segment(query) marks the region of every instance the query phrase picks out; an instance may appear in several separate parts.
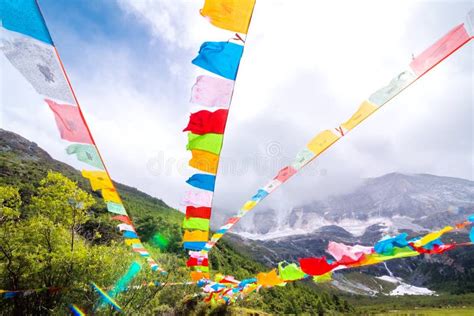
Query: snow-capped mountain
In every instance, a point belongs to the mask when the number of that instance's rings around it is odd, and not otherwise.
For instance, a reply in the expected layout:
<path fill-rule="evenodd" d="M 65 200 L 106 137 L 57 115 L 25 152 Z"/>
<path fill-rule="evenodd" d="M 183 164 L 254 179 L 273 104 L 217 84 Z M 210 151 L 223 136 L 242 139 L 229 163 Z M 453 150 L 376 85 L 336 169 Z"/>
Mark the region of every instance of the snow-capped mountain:
<path fill-rule="evenodd" d="M 391 173 L 380 177 L 367 179 L 363 183 L 350 193 L 329 197 L 323 200 L 318 200 L 308 204 L 295 207 L 283 216 L 271 209 L 257 210 L 249 214 L 242 225 L 238 225 L 234 232 L 244 237 L 254 239 L 272 239 L 287 236 L 317 233 L 334 226 L 339 227 L 356 238 L 375 231 L 379 233 L 403 230 L 418 232 L 434 229 L 463 219 L 474 210 L 474 182 L 463 179 L 437 176 L 426 174 L 411 174 Z"/>

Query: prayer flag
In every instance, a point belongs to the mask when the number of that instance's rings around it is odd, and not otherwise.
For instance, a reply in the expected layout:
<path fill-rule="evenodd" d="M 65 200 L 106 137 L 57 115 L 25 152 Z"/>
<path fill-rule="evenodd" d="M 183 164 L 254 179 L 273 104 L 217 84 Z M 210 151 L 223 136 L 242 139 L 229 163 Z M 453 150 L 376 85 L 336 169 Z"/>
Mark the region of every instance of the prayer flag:
<path fill-rule="evenodd" d="M 240 33 L 247 34 L 248 29 L 255 3 L 255 0 L 206 0 L 203 9 L 201 9 L 201 15 L 209 19 L 210 23 L 217 27 L 227 30 Z"/>
<path fill-rule="evenodd" d="M 196 229 L 204 231 L 208 231 L 209 229 L 209 219 L 195 218 L 185 218 L 183 221 L 183 225 L 182 227 L 186 229 Z"/>
<path fill-rule="evenodd" d="M 192 89 L 191 102 L 197 104 L 204 106 L 211 107 L 222 107 L 227 108 L 229 107 L 233 91 L 234 81 L 223 78 L 214 77 L 203 75 L 197 77 L 196 82 Z"/>
<path fill-rule="evenodd" d="M 213 174 L 217 173 L 218 164 L 219 160 L 219 156 L 215 154 L 206 151 L 198 150 L 192 150 L 192 158 L 189 162 L 190 166 L 200 170 L 206 172 Z"/>
<path fill-rule="evenodd" d="M 81 175 L 85 178 L 89 179 L 89 180 L 91 184 L 92 190 L 97 191 L 95 190 L 113 188 L 113 186 L 112 182 L 105 171 L 91 171 L 83 170 Z"/>
<path fill-rule="evenodd" d="M 466 31 L 463 24 L 460 24 L 453 29 L 431 46 L 414 59 L 410 64 L 410 66 L 418 77 L 424 74 L 467 42 L 470 38 L 469 34 Z"/>
<path fill-rule="evenodd" d="M 75 104 L 71 91 L 60 64 L 57 57 L 54 47 L 24 36 L 10 32 L 0 27 L 1 44 L 0 49 L 9 61 L 24 77 L 33 87 L 38 93 L 47 97 L 62 101 L 69 104 Z"/>
<path fill-rule="evenodd" d="M 92 140 L 85 124 L 79 111 L 79 108 L 75 106 L 63 104 L 59 104 L 49 99 L 45 99 L 45 100 L 54 114 L 56 123 L 60 133 L 61 138 L 69 141 L 81 143 L 93 144 Z"/>
<path fill-rule="evenodd" d="M 200 189 L 210 191 L 214 191 L 215 185 L 215 177 L 214 175 L 202 174 L 193 174 L 186 182 L 190 185 Z"/>
<path fill-rule="evenodd" d="M 72 144 L 66 148 L 66 152 L 70 155 L 72 154 L 76 154 L 78 160 L 103 170 L 105 169 L 95 146 L 86 144 Z"/>
<path fill-rule="evenodd" d="M 209 133 L 223 134 L 225 129 L 228 114 L 228 110 L 224 109 L 219 109 L 219 110 L 212 112 L 206 110 L 202 110 L 191 114 L 189 122 L 187 127 L 182 131 L 189 131 L 195 134 L 201 135 Z"/>
<path fill-rule="evenodd" d="M 211 213 L 211 208 L 209 207 L 201 207 L 187 206 L 186 209 L 186 216 L 187 218 L 192 217 L 208 219 L 210 219 Z"/>
<path fill-rule="evenodd" d="M 214 154 L 219 155 L 222 146 L 223 136 L 222 134 L 217 134 L 211 133 L 203 135 L 199 135 L 192 133 L 188 133 L 188 143 L 186 149 L 191 150 L 197 149 L 209 152 Z"/>
<path fill-rule="evenodd" d="M 230 42 L 206 42 L 201 45 L 198 56 L 192 61 L 193 64 L 220 76 L 228 79 L 235 80 L 237 73 L 241 57 L 243 53 L 243 46 Z"/>

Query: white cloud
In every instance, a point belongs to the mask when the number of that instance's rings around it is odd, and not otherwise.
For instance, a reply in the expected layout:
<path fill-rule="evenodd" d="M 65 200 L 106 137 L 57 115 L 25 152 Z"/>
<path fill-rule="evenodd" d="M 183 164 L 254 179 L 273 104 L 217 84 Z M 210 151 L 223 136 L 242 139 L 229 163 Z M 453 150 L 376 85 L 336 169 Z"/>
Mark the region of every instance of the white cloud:
<path fill-rule="evenodd" d="M 323 3 L 312 1 L 261 1 L 257 3 L 238 77 L 222 153 L 222 164 L 218 178 L 215 202 L 222 209 L 234 211 L 301 149 L 319 131 L 333 127 L 351 116 L 361 101 L 407 67 L 412 54 L 417 54 L 461 21 L 469 8 L 469 3 L 404 1 L 395 2 L 368 1 Z M 143 23 L 148 26 L 156 54 L 143 60 L 128 47 L 83 42 L 77 43 L 85 57 L 84 65 L 76 65 L 69 71 L 87 119 L 113 177 L 161 198 L 176 207 L 185 191 L 186 174 L 193 172 L 184 166 L 190 154 L 185 151 L 186 137 L 182 132 L 192 105 L 188 103 L 190 90 L 199 69 L 190 63 L 202 42 L 212 40 L 227 40 L 232 34 L 213 27 L 199 15 L 200 1 L 135 1 L 117 0 L 131 23 Z M 348 190 L 359 177 L 376 176 L 392 171 L 419 172 L 473 178 L 472 159 L 472 49 L 472 44 L 458 52 L 343 139 L 305 171 L 291 180 L 261 205 L 281 209 L 328 194 Z M 30 117 L 13 126 L 20 133 L 36 141 L 54 154 L 60 152 L 59 147 L 35 134 L 37 123 Z M 281 155 L 269 156 L 267 148 L 277 143 Z M 20 95 L 14 102 L 25 104 L 27 98 Z M 244 164 L 245 158 L 265 164 Z M 235 171 L 227 171 L 232 165 L 241 167 Z"/>

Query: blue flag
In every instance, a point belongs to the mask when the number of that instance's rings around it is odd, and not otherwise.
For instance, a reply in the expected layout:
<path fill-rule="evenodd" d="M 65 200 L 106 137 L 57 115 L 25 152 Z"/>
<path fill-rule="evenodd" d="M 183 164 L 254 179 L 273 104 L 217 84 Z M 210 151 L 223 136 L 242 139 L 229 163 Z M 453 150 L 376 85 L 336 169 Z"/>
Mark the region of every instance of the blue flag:
<path fill-rule="evenodd" d="M 243 47 L 244 46 L 228 42 L 204 42 L 201 46 L 199 54 L 192 62 L 193 64 L 220 76 L 235 81 L 240 61 L 243 53 Z"/>

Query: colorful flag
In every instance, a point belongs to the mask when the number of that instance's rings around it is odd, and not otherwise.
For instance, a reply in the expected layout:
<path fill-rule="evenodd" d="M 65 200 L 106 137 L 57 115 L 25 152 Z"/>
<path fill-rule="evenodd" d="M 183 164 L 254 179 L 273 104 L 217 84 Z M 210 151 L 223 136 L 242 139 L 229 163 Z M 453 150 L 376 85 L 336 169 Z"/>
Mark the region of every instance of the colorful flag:
<path fill-rule="evenodd" d="M 365 100 L 358 113 L 364 105 L 368 109 L 365 111 L 371 113 L 366 114 L 364 118 L 370 115 L 370 114 L 376 110 L 370 107 L 371 103 L 378 106 L 382 106 L 390 100 L 397 95 L 412 83 L 413 83 L 417 76 L 411 70 L 407 70 L 402 72 L 392 79 L 388 85 L 378 90 L 371 95 L 368 100 L 370 103 Z M 369 103 L 366 105 L 364 104 Z"/>
<path fill-rule="evenodd" d="M 243 46 L 229 42 L 206 42 L 201 45 L 198 56 L 192 61 L 193 64 L 220 76 L 228 79 L 235 80 L 243 50 Z"/>
<path fill-rule="evenodd" d="M 118 214 L 121 215 L 127 215 L 127 213 L 123 205 L 121 204 L 116 203 L 112 202 L 106 202 L 108 211 L 112 213 Z"/>
<path fill-rule="evenodd" d="M 209 107 L 219 107 L 228 108 L 230 104 L 234 86 L 234 81 L 222 78 L 221 78 L 202 75 L 197 77 L 196 82 L 193 87 L 190 101 L 193 103 Z"/>
<path fill-rule="evenodd" d="M 287 166 L 285 167 L 279 171 L 278 175 L 274 178 L 282 183 L 286 181 L 293 175 L 297 172 L 294 168 L 290 166 Z"/>
<path fill-rule="evenodd" d="M 211 207 L 212 205 L 213 192 L 204 190 L 187 190 L 183 199 L 183 204 L 185 205 L 199 207 Z"/>
<path fill-rule="evenodd" d="M 202 174 L 193 174 L 186 182 L 190 185 L 200 189 L 209 191 L 213 192 L 215 188 L 215 177 L 214 175 Z"/>
<path fill-rule="evenodd" d="M 69 104 L 75 104 L 75 102 L 68 84 L 61 67 L 58 61 L 54 47 L 30 38 L 0 28 L 1 43 L 0 49 L 9 61 L 23 76 L 33 87 L 38 93 L 47 97 L 62 101 Z"/>
<path fill-rule="evenodd" d="M 183 221 L 183 226 L 181 226 L 185 229 L 195 229 L 204 231 L 208 231 L 209 229 L 209 219 L 195 218 L 185 218 Z"/>
<path fill-rule="evenodd" d="M 183 241 L 187 242 L 200 241 L 207 241 L 209 236 L 209 232 L 207 231 L 202 231 L 198 230 L 192 231 L 185 230 L 183 238 Z"/>
<path fill-rule="evenodd" d="M 189 131 L 195 134 L 201 135 L 209 133 L 223 134 L 225 129 L 226 122 L 228 113 L 228 110 L 224 109 L 219 109 L 219 110 L 212 112 L 206 110 L 202 110 L 191 114 L 189 122 L 187 127 L 182 131 Z"/>
<path fill-rule="evenodd" d="M 111 179 L 109 178 L 107 173 L 103 171 L 91 171 L 83 170 L 81 175 L 85 178 L 89 179 L 91 186 L 94 191 L 102 189 L 109 189 L 113 188 L 113 185 Z"/>
<path fill-rule="evenodd" d="M 435 43 L 414 59 L 410 64 L 410 66 L 417 76 L 421 76 L 462 46 L 471 38 L 462 24 L 460 24 L 453 29 L 447 34 Z"/>
<path fill-rule="evenodd" d="M 53 43 L 40 11 L 35 0 L 2 0 L 0 8 L 0 16 L 1 26 L 12 31 L 24 34 L 48 44 L 52 45 Z"/>
<path fill-rule="evenodd" d="M 255 3 L 255 0 L 206 0 L 203 9 L 201 9 L 201 15 L 209 19 L 210 23 L 217 27 L 227 30 L 240 33 L 247 34 L 248 29 Z"/>
<path fill-rule="evenodd" d="M 369 116 L 376 110 L 377 110 L 377 106 L 376 106 L 372 104 L 368 101 L 364 101 L 360 106 L 358 110 L 352 115 L 350 119 L 340 125 L 348 131 L 352 130 L 354 127 L 358 125 Z"/>
<path fill-rule="evenodd" d="M 74 154 L 76 155 L 78 160 L 103 170 L 105 169 L 103 165 L 97 150 L 94 145 L 82 144 L 72 144 L 66 148 L 66 151 L 69 155 Z"/>
<path fill-rule="evenodd" d="M 213 174 L 217 173 L 218 164 L 219 160 L 219 156 L 215 154 L 206 151 L 198 150 L 192 150 L 192 158 L 189 162 L 189 165 L 199 170 Z"/>
<path fill-rule="evenodd" d="M 211 213 L 211 208 L 209 207 L 201 207 L 187 206 L 186 209 L 186 216 L 187 218 L 192 217 L 208 219 L 210 219 Z"/>
<path fill-rule="evenodd" d="M 217 134 L 211 133 L 203 135 L 199 135 L 192 133 L 188 133 L 188 143 L 186 149 L 191 150 L 196 150 L 194 149 L 206 151 L 214 154 L 219 155 L 222 146 L 223 136 L 222 134 Z"/>
<path fill-rule="evenodd" d="M 325 130 L 313 138 L 307 145 L 308 149 L 310 150 L 317 156 L 320 154 L 329 147 L 340 138 L 330 130 Z"/>
<path fill-rule="evenodd" d="M 105 202 L 112 202 L 118 204 L 122 204 L 121 198 L 120 197 L 117 192 L 114 188 L 105 188 L 101 190 L 102 195 Z"/>
<path fill-rule="evenodd" d="M 60 133 L 61 138 L 72 142 L 85 143 L 89 144 L 93 144 L 91 137 L 87 128 L 80 113 L 79 108 L 75 106 L 63 104 L 59 104 L 49 99 L 45 99 L 45 100 L 54 114 L 56 123 Z"/>

